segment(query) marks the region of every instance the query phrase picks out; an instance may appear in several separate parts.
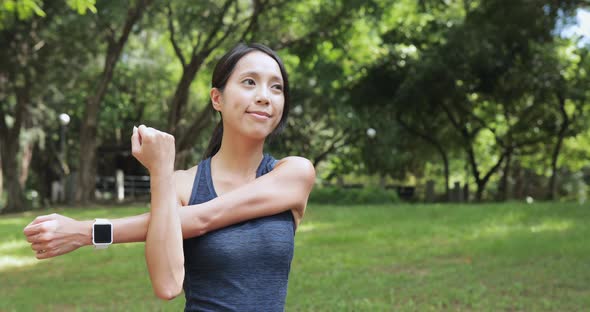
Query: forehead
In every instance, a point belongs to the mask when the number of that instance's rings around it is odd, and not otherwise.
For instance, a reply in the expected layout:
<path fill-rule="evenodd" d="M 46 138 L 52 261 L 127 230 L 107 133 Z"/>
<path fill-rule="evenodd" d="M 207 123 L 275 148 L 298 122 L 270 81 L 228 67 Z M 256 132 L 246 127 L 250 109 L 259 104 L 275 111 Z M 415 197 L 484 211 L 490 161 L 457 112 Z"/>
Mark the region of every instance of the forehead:
<path fill-rule="evenodd" d="M 282 76 L 278 63 L 271 57 L 265 53 L 259 51 L 255 51 L 245 55 L 240 59 L 236 65 L 234 72 L 238 75 L 246 73 L 251 73 L 253 72 L 265 76 L 275 76 L 280 79 Z"/>

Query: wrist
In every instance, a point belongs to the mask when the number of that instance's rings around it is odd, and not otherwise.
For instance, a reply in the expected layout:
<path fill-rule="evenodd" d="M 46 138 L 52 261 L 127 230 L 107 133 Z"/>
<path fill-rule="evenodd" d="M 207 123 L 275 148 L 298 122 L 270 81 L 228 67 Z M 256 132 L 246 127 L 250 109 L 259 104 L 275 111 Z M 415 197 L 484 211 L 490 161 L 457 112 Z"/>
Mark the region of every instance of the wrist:
<path fill-rule="evenodd" d="M 94 221 L 79 221 L 78 233 L 80 234 L 80 242 L 79 240 L 80 246 L 94 245 L 92 243 L 92 229 Z"/>
<path fill-rule="evenodd" d="M 156 180 L 165 179 L 170 179 L 173 177 L 174 173 L 175 172 L 171 169 L 158 169 L 160 170 L 156 170 L 150 171 L 150 178 L 151 180 L 158 179 Z"/>

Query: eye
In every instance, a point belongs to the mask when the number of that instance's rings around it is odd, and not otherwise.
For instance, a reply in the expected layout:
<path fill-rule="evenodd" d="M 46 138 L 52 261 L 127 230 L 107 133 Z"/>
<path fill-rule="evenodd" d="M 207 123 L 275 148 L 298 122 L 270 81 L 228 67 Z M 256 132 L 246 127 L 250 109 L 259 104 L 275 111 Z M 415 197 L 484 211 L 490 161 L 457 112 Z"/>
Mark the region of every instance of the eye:
<path fill-rule="evenodd" d="M 283 90 L 283 86 L 279 84 L 276 84 L 272 86 L 273 89 L 274 87 L 274 89 L 282 91 Z"/>
<path fill-rule="evenodd" d="M 249 78 L 245 79 L 241 82 L 247 85 L 255 85 L 255 83 L 253 79 Z"/>

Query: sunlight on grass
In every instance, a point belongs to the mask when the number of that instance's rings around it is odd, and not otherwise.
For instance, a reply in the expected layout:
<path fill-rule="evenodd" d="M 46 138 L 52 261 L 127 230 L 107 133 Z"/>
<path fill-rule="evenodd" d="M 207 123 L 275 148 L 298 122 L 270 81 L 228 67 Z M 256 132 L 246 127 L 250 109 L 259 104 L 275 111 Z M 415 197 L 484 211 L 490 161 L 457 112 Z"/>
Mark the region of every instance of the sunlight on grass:
<path fill-rule="evenodd" d="M 558 232 L 564 231 L 571 228 L 573 224 L 571 221 L 559 220 L 546 220 L 543 223 L 536 225 L 530 227 L 530 231 L 534 233 L 540 232 L 551 231 L 560 231 Z"/>
<path fill-rule="evenodd" d="M 475 231 L 474 236 L 476 238 L 487 237 L 502 236 L 506 236 L 512 232 L 522 230 L 523 226 L 516 225 L 496 224 L 491 224 Z"/>
<path fill-rule="evenodd" d="M 476 229 L 473 234 L 473 238 L 492 237 L 497 237 L 506 236 L 516 232 L 529 232 L 535 233 L 551 231 L 559 231 L 559 232 L 567 230 L 573 226 L 572 221 L 562 220 L 548 219 L 534 225 L 503 223 L 493 223 Z"/>
<path fill-rule="evenodd" d="M 37 264 L 38 260 L 33 257 L 25 257 L 12 255 L 16 250 L 24 248 L 28 248 L 29 245 L 27 241 L 23 239 L 24 240 L 13 240 L 1 243 L 0 244 L 0 252 L 2 255 L 0 258 L 0 271 L 5 271 L 12 268 L 28 266 Z"/>
<path fill-rule="evenodd" d="M 331 225 L 327 223 L 309 222 L 305 222 L 298 227 L 297 232 L 310 232 L 315 230 L 328 228 Z"/>
<path fill-rule="evenodd" d="M 0 243 L 0 252 L 4 254 L 19 248 L 28 247 L 29 245 L 27 241 L 23 239 L 24 240 L 13 241 L 9 241 L 4 243 Z"/>
<path fill-rule="evenodd" d="M 39 261 L 36 259 L 32 257 L 21 257 L 7 256 L 3 256 L 1 257 L 0 258 L 0 271 L 5 271 L 12 268 L 19 267 L 29 266 L 37 264 Z"/>
<path fill-rule="evenodd" d="M 23 223 L 20 218 L 9 218 L 5 219 L 0 219 L 0 225 L 20 225 Z"/>

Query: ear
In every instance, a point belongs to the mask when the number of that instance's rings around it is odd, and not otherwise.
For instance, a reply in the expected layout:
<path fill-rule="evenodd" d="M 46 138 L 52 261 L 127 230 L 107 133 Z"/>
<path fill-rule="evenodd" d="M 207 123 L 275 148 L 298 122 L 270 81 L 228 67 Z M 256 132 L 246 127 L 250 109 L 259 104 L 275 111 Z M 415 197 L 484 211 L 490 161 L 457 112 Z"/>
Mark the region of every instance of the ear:
<path fill-rule="evenodd" d="M 213 107 L 215 110 L 221 112 L 222 104 L 222 95 L 221 91 L 217 88 L 212 88 L 210 92 L 210 96 Z"/>

